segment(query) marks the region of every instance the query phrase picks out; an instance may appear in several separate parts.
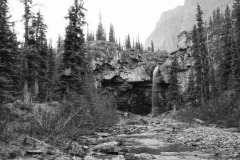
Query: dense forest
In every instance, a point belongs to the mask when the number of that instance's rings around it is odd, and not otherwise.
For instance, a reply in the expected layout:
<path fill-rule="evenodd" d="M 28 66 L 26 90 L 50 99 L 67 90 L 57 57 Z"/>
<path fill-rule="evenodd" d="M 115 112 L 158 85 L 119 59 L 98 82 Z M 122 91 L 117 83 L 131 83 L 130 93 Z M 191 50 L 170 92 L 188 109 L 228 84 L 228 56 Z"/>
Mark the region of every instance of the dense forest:
<path fill-rule="evenodd" d="M 11 137 L 12 132 L 49 137 L 64 135 L 72 138 L 114 125 L 119 121 L 118 114 L 117 105 L 113 95 L 104 95 L 104 88 L 94 88 L 94 76 L 92 66 L 92 55 L 88 51 L 88 42 L 95 41 L 108 41 L 117 45 L 120 50 L 137 50 L 140 54 L 145 51 L 143 45 L 140 43 L 139 38 L 131 39 L 129 33 L 123 45 L 120 39 L 116 38 L 113 23 L 109 27 L 109 33 L 108 37 L 102 23 L 100 14 L 98 27 L 95 34 L 93 31 L 88 31 L 85 37 L 83 29 L 87 24 L 84 19 L 85 15 L 85 10 L 83 0 L 75 0 L 69 9 L 67 17 L 68 23 L 65 32 L 65 37 L 59 37 L 56 48 L 52 47 L 52 42 L 47 40 L 46 36 L 47 32 L 47 24 L 44 23 L 44 17 L 40 11 L 35 13 L 33 12 L 31 7 L 34 1 L 30 0 L 21 0 L 24 10 L 23 20 L 24 28 L 24 42 L 18 41 L 14 28 L 14 23 L 10 21 L 10 14 L 7 0 L 0 0 L 0 140 L 5 141 Z M 167 102 L 179 110 L 179 114 L 184 119 L 196 117 L 205 121 L 210 121 L 219 124 L 225 123 L 227 127 L 235 126 L 239 127 L 240 107 L 240 96 L 239 98 L 240 87 L 240 0 L 235 0 L 232 7 L 227 6 L 226 11 L 221 11 L 217 8 L 208 22 L 203 22 L 201 6 L 197 5 L 196 25 L 194 25 L 193 30 L 188 33 L 191 40 L 191 55 L 193 59 L 188 81 L 188 86 L 185 93 L 181 93 L 178 78 L 178 63 L 176 55 L 173 57 L 173 61 L 170 68 L 170 83 L 168 89 Z M 35 107 L 35 103 L 45 105 L 45 110 L 41 111 Z M 147 52 L 151 53 L 155 52 L 153 42 Z M 29 113 L 20 118 L 19 115 L 23 109 Z M 41 123 L 39 116 L 40 112 L 44 112 L 44 117 L 41 116 Z M 55 110 L 51 113 L 49 109 Z"/>
<path fill-rule="evenodd" d="M 193 116 L 199 116 L 203 119 L 208 120 L 214 120 L 215 122 L 224 123 L 221 121 L 227 120 L 229 126 L 234 126 L 238 125 L 239 119 L 239 55 L 239 43 L 240 1 L 235 0 L 231 9 L 228 5 L 225 10 L 221 12 L 219 8 L 213 11 L 213 15 L 210 18 L 209 22 L 203 22 L 202 17 L 203 13 L 199 4 L 197 7 L 196 24 L 193 29 L 189 34 L 192 42 L 192 47 L 191 45 L 193 61 L 191 73 L 189 75 L 189 80 L 187 91 L 183 94 L 184 104 L 193 108 L 188 111 L 197 114 Z"/>

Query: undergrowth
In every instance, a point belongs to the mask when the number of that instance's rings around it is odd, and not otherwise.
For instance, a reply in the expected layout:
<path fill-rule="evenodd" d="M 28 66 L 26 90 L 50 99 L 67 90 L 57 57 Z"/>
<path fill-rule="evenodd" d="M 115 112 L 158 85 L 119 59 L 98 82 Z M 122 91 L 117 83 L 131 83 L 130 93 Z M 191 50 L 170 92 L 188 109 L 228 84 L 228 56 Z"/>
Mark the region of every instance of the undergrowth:
<path fill-rule="evenodd" d="M 186 121 L 191 121 L 195 118 L 197 118 L 203 120 L 208 123 L 213 123 L 218 125 L 222 127 L 240 127 L 240 98 L 238 94 L 234 91 L 226 91 L 216 98 L 214 98 L 210 100 L 204 105 L 197 107 L 189 106 L 182 109 L 177 113 L 177 117 L 181 120 Z"/>
<path fill-rule="evenodd" d="M 40 137 L 46 139 L 57 137 L 61 137 L 76 138 L 82 135 L 90 134 L 97 130 L 104 128 L 110 127 L 118 122 L 117 106 L 114 97 L 110 94 L 96 94 L 90 97 L 90 98 L 83 95 L 72 94 L 68 101 L 66 103 L 55 106 L 48 105 L 47 103 L 37 104 L 32 103 L 30 104 L 19 103 L 19 102 L 11 104 L 5 105 L 0 105 L 0 141 L 6 141 L 11 140 L 12 133 L 27 134 L 25 135 L 33 136 L 38 138 Z"/>

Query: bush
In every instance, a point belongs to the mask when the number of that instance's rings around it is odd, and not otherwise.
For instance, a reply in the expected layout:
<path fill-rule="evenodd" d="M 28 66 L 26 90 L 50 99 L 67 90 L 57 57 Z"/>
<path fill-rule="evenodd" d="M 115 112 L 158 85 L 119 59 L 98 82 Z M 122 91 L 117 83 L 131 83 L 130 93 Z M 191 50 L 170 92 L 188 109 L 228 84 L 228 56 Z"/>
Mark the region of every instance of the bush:
<path fill-rule="evenodd" d="M 117 123 L 119 119 L 118 118 L 117 109 L 114 97 L 111 94 L 94 95 L 90 97 L 84 95 L 80 95 L 72 94 L 70 97 L 69 101 L 65 104 L 64 105 L 61 111 L 61 116 L 62 118 L 60 120 L 62 125 L 61 125 L 56 129 L 56 133 L 61 132 L 72 137 L 77 137 L 80 135 L 86 134 L 87 133 L 91 133 L 98 129 L 103 129 L 101 128 L 109 127 Z"/>
<path fill-rule="evenodd" d="M 240 117 L 240 98 L 238 94 L 234 91 L 227 91 L 223 93 L 218 97 L 212 99 L 207 102 L 205 106 L 195 107 L 186 107 L 180 111 L 178 112 L 178 116 L 183 120 L 191 121 L 194 118 L 198 118 L 210 123 L 215 123 L 224 127 L 239 127 Z"/>

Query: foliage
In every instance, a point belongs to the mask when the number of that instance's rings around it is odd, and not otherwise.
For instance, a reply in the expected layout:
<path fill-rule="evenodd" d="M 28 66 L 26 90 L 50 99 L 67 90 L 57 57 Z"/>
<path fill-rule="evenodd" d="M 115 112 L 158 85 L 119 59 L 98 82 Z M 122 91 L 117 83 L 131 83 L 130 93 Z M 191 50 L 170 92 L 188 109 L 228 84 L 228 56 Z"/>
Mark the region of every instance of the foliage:
<path fill-rule="evenodd" d="M 179 112 L 179 116 L 188 121 L 190 121 L 194 118 L 198 118 L 205 121 L 209 123 L 215 123 L 221 126 L 226 127 L 239 127 L 240 117 L 239 119 L 240 112 L 239 107 L 238 107 L 240 103 L 240 97 L 236 94 L 237 92 L 233 90 L 234 91 L 227 91 L 223 93 L 219 96 L 215 98 L 210 99 L 206 104 L 206 106 L 202 106 L 198 108 L 188 107 L 187 107 Z"/>
<path fill-rule="evenodd" d="M 111 42 L 115 43 L 115 33 L 114 28 L 112 24 L 110 24 L 109 38 L 109 42 Z"/>
<path fill-rule="evenodd" d="M 101 21 L 101 17 L 102 19 L 101 15 L 101 13 L 99 17 L 99 22 L 96 34 L 96 40 L 99 40 L 106 41 L 106 33 L 103 27 L 103 25 Z"/>
<path fill-rule="evenodd" d="M 63 92 L 63 96 L 64 102 L 66 99 L 66 95 L 67 97 L 68 92 L 75 91 L 80 91 L 81 89 L 82 77 L 85 71 L 84 61 L 85 57 L 85 53 L 84 40 L 83 28 L 81 28 L 85 25 L 84 16 L 83 9 L 84 11 L 82 0 L 79 4 L 79 0 L 75 0 L 74 5 L 70 7 L 68 15 L 69 23 L 66 29 L 66 37 L 64 41 L 64 51 L 61 64 L 60 71 L 60 77 L 61 91 Z"/>
<path fill-rule="evenodd" d="M 179 105 L 180 103 L 181 98 L 180 91 L 180 87 L 178 79 L 178 72 L 179 68 L 178 64 L 177 57 L 178 56 L 174 55 L 172 63 L 170 67 L 170 73 L 169 78 L 170 76 L 169 81 L 170 85 L 169 85 L 167 98 L 169 102 L 173 105 Z"/>
<path fill-rule="evenodd" d="M 125 41 L 125 45 L 126 49 L 131 49 L 131 44 L 130 35 L 128 34 Z"/>
<path fill-rule="evenodd" d="M 154 52 L 154 44 L 152 40 L 151 43 L 151 52 Z"/>
<path fill-rule="evenodd" d="M 89 97 L 86 95 L 82 95 L 72 94 L 71 97 L 67 103 L 65 103 L 62 109 L 61 114 L 61 121 L 60 119 L 62 125 L 59 125 L 54 134 L 59 133 L 63 133 L 64 135 L 68 135 L 71 137 L 76 137 L 86 133 L 82 131 L 86 131 L 89 133 L 94 131 L 95 130 L 103 128 L 112 126 L 118 122 L 118 118 L 115 101 L 112 95 L 108 94 L 98 95 L 96 95 L 92 97 L 92 102 L 94 103 L 89 103 Z"/>
<path fill-rule="evenodd" d="M 16 95 L 19 88 L 19 80 L 17 76 L 18 76 L 19 70 L 19 58 L 18 43 L 16 39 L 16 35 L 11 31 L 11 24 L 9 21 L 9 15 L 7 3 L 7 0 L 4 0 L 0 2 L 0 72 L 0 104 L 8 102 L 13 100 Z"/>

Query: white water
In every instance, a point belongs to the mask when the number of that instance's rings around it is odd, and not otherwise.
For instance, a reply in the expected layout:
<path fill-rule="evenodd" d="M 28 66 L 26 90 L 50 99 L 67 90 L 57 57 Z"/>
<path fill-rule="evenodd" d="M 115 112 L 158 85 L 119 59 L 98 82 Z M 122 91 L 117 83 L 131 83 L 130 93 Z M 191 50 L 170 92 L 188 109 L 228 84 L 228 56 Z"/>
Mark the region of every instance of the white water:
<path fill-rule="evenodd" d="M 158 66 L 156 67 L 155 68 L 153 74 L 152 90 L 152 112 L 153 114 L 157 114 L 159 112 L 159 108 L 158 95 L 157 85 L 156 81 L 157 75 L 159 71 L 159 66 Z"/>

